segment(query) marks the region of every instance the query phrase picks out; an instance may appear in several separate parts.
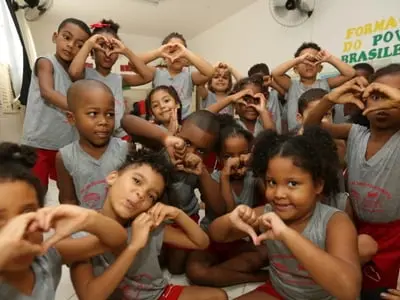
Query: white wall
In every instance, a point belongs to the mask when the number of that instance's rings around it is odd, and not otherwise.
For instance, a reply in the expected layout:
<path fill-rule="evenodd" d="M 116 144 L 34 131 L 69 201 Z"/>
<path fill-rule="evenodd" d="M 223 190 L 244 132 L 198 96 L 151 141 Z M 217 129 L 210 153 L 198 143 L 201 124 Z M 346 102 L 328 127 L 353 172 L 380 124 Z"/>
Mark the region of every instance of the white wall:
<path fill-rule="evenodd" d="M 398 16 L 400 5 L 400 0 L 337 0 L 333 1 L 323 0 L 317 0 L 317 5 L 313 15 L 308 21 L 299 27 L 291 28 L 284 27 L 275 22 L 269 11 L 269 0 L 258 0 L 257 2 L 234 15 L 192 39 L 188 44 L 192 49 L 212 62 L 225 61 L 235 66 L 243 73 L 247 72 L 248 68 L 255 63 L 266 62 L 271 68 L 291 58 L 302 42 L 313 40 L 335 55 L 341 57 L 347 29 L 351 27 L 356 27 L 388 17 L 395 16 L 400 27 Z M 372 45 L 372 35 L 362 36 L 364 48 L 369 49 Z M 385 44 L 391 47 L 400 43 L 396 38 L 392 42 Z M 393 59 L 400 62 L 400 55 Z"/>

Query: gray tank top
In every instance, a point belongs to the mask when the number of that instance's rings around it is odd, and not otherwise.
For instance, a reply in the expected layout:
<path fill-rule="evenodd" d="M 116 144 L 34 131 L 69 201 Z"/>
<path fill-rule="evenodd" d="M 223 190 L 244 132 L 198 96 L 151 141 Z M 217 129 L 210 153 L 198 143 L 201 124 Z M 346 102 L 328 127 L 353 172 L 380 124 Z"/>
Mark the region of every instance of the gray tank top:
<path fill-rule="evenodd" d="M 234 199 L 236 205 L 244 204 L 250 207 L 254 207 L 256 199 L 255 198 L 256 179 L 251 171 L 250 171 L 245 174 L 243 188 L 240 194 L 241 195 L 237 195 L 232 191 Z M 206 208 L 205 215 L 200 224 L 203 229 L 207 230 L 209 225 L 216 217 L 211 211 Z M 221 171 L 214 171 L 211 175 L 212 179 L 219 183 L 220 183 L 220 179 Z"/>
<path fill-rule="evenodd" d="M 255 125 L 254 132 L 252 133 L 255 138 L 259 133 L 264 131 L 264 128 L 260 119 L 258 118 Z M 236 119 L 237 124 L 244 128 L 244 129 L 248 130 L 246 126 L 240 119 Z"/>
<path fill-rule="evenodd" d="M 68 123 L 65 112 L 45 101 L 41 96 L 38 77 L 32 72 L 24 123 L 21 143 L 37 148 L 51 150 L 57 150 L 69 144 L 78 138 L 75 128 Z M 34 64 L 38 64 L 39 59 L 47 59 L 53 64 L 53 70 L 54 90 L 66 96 L 68 88 L 71 86 L 72 82 L 67 72 L 57 60 L 53 54 L 45 57 L 39 57 Z"/>
<path fill-rule="evenodd" d="M 157 87 L 162 85 L 173 86 L 176 90 L 179 96 L 182 103 L 182 119 L 186 118 L 190 115 L 191 111 L 192 99 L 192 95 L 194 86 L 192 81 L 191 72 L 189 68 L 183 68 L 182 72 L 172 77 L 166 68 L 157 68 L 153 81 L 153 87 Z"/>
<path fill-rule="evenodd" d="M 279 134 L 282 132 L 282 118 L 281 105 L 279 101 L 278 93 L 276 90 L 272 90 L 269 95 L 267 106 L 268 111 L 271 113 L 273 121 L 274 121 L 276 130 Z"/>
<path fill-rule="evenodd" d="M 107 175 L 111 172 L 118 169 L 124 162 L 128 152 L 128 143 L 118 138 L 112 138 L 107 149 L 98 161 L 81 149 L 78 141 L 76 141 L 59 150 L 65 167 L 73 179 L 76 195 L 81 206 L 89 209 L 100 210 L 103 206 L 107 194 L 108 186 L 106 179 Z"/>
<path fill-rule="evenodd" d="M 347 142 L 347 147 L 348 187 L 349 192 L 352 203 L 357 216 L 362 221 L 374 223 L 385 223 L 400 220 L 400 186 L 399 182 L 400 174 L 400 131 L 394 134 L 378 152 L 367 161 L 365 157 L 368 142 L 371 134 L 368 128 L 358 125 L 352 125 Z"/>
<path fill-rule="evenodd" d="M 298 101 L 301 95 L 305 92 L 311 89 L 316 88 L 320 88 L 325 90 L 330 91 L 330 88 L 327 79 L 321 80 L 316 80 L 313 85 L 309 86 L 305 86 L 298 80 L 293 80 L 287 94 L 287 112 L 288 130 L 290 131 L 296 128 L 297 122 L 296 116 L 298 111 Z"/>
<path fill-rule="evenodd" d="M 211 105 L 217 103 L 217 98 L 216 94 L 210 91 L 209 90 L 207 96 L 202 102 L 202 109 L 205 109 Z M 233 107 L 232 105 L 228 105 L 220 111 L 219 110 L 219 114 L 226 114 L 233 115 Z"/>
<path fill-rule="evenodd" d="M 115 99 L 115 136 L 120 137 L 127 135 L 121 127 L 121 120 L 125 112 L 125 106 L 123 94 L 122 83 L 122 76 L 118 74 L 111 73 L 106 76 L 104 76 L 99 73 L 94 69 L 90 68 L 85 68 L 85 78 L 99 81 L 103 83 L 109 87 L 113 94 Z"/>
<path fill-rule="evenodd" d="M 324 290 L 313 280 L 308 272 L 301 266 L 288 248 L 281 241 L 267 240 L 266 242 L 268 257 L 270 261 L 270 279 L 272 284 L 275 289 L 284 299 L 293 300 L 303 299 L 314 300 L 325 300 L 336 299 Z M 306 227 L 302 233 L 304 237 L 323 250 L 325 250 L 325 246 L 327 225 L 330 219 L 338 210 L 332 207 L 317 202 L 314 212 Z M 272 212 L 272 208 L 269 204 L 265 206 L 264 213 Z"/>
<path fill-rule="evenodd" d="M 112 295 L 107 299 L 112 300 L 131 299 L 140 300 L 154 300 L 159 299 L 167 285 L 168 281 L 164 278 L 162 269 L 159 264 L 158 257 L 162 248 L 163 240 L 164 227 L 162 226 L 150 233 L 149 240 L 147 244 L 137 255 L 130 267 L 124 278 Z M 113 254 L 107 253 L 106 254 L 92 258 L 91 260 L 95 276 L 99 276 L 116 260 Z M 128 227 L 128 243 L 132 240 L 131 227 Z"/>

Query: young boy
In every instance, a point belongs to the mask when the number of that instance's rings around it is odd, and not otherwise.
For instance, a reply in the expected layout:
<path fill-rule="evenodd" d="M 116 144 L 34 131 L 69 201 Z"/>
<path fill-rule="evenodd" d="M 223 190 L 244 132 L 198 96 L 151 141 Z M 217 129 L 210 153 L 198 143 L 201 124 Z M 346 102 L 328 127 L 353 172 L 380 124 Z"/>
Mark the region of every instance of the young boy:
<path fill-rule="evenodd" d="M 66 94 L 68 89 L 72 83 L 67 71 L 69 65 L 81 47 L 90 36 L 90 29 L 84 22 L 73 18 L 69 18 L 60 23 L 57 33 L 53 33 L 53 41 L 56 45 L 56 51 L 55 55 L 40 57 L 36 60 L 30 86 L 26 111 L 23 129 L 22 143 L 36 148 L 38 158 L 33 169 L 34 174 L 40 179 L 43 186 L 47 190 L 48 182 L 48 178 L 56 180 L 55 158 L 58 150 L 76 139 L 76 134 L 73 127 L 68 123 L 65 113 L 68 109 Z"/>
<path fill-rule="evenodd" d="M 108 186 L 106 180 L 107 175 L 122 166 L 128 152 L 128 143 L 118 138 L 112 137 L 115 123 L 115 101 L 111 90 L 103 83 L 93 80 L 80 80 L 72 84 L 67 94 L 69 110 L 68 117 L 71 125 L 75 126 L 79 134 L 79 139 L 60 149 L 56 157 L 56 164 L 58 177 L 59 197 L 60 204 L 76 204 L 86 208 L 100 210 L 106 197 Z"/>
<path fill-rule="evenodd" d="M 215 143 L 219 135 L 219 122 L 214 114 L 205 110 L 200 110 L 188 116 L 182 126 L 181 130 L 176 137 L 170 137 L 164 130 L 137 117 L 133 116 L 125 116 L 122 121 L 122 126 L 127 133 L 136 136 L 141 136 L 154 141 L 161 143 L 166 147 L 174 150 L 168 151 L 175 165 L 175 170 L 172 175 L 172 181 L 168 185 L 168 200 L 179 207 L 194 220 L 198 221 L 199 204 L 194 192 L 195 188 L 199 188 L 204 203 L 217 215 L 223 214 L 225 210 L 225 206 L 219 191 L 218 185 L 211 177 L 205 165 L 203 164 L 202 157 L 213 149 Z M 186 250 L 167 247 L 166 251 L 167 257 L 167 264 L 169 271 L 173 274 L 182 274 L 185 270 L 186 262 L 188 254 Z M 184 145 L 183 153 L 181 151 L 179 160 L 175 157 L 182 147 L 182 143 L 178 145 L 183 139 Z"/>
<path fill-rule="evenodd" d="M 321 88 L 328 91 L 333 88 L 337 87 L 353 77 L 354 77 L 355 73 L 354 69 L 349 65 L 345 63 L 325 50 L 321 50 L 320 46 L 314 43 L 303 43 L 295 54 L 295 58 L 288 61 L 277 67 L 272 73 L 274 80 L 287 92 L 288 110 L 287 116 L 288 120 L 288 129 L 293 130 L 297 125 L 296 116 L 297 112 L 298 100 L 302 93 L 313 88 Z M 337 68 L 341 75 L 327 79 L 321 80 L 317 80 L 317 76 L 322 70 L 322 63 L 328 63 Z M 292 69 L 299 75 L 300 80 L 292 80 L 285 76 L 285 73 Z"/>

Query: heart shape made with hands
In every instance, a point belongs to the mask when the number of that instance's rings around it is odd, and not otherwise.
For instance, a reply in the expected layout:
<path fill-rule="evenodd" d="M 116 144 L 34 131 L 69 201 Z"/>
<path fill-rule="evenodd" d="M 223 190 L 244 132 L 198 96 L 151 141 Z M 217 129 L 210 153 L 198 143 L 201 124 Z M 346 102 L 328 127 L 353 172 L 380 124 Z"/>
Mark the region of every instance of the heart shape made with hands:
<path fill-rule="evenodd" d="M 227 162 L 229 169 L 230 167 L 229 174 L 244 176 L 246 173 L 248 169 L 248 165 L 250 158 L 251 154 L 243 154 L 239 156 L 241 157 L 229 158 Z"/>
<path fill-rule="evenodd" d="M 176 43 L 178 44 L 167 44 L 163 50 L 162 55 L 164 58 L 165 59 L 169 59 L 171 62 L 172 63 L 181 58 L 184 56 L 185 47 L 183 45 Z"/>
<path fill-rule="evenodd" d="M 181 171 L 192 174 L 196 175 L 200 175 L 202 171 L 202 159 L 197 155 L 193 153 L 186 153 L 181 163 L 177 164 L 176 167 L 179 171 Z"/>

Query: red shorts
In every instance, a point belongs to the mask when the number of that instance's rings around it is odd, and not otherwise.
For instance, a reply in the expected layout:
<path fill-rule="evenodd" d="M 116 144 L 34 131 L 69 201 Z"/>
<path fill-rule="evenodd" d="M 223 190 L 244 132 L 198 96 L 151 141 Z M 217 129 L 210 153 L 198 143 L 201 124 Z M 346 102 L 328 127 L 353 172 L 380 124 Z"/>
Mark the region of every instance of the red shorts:
<path fill-rule="evenodd" d="M 184 286 L 176 285 L 167 285 L 163 293 L 158 299 L 159 300 L 177 300 L 185 287 Z"/>
<path fill-rule="evenodd" d="M 209 252 L 216 255 L 219 259 L 224 260 L 230 259 L 231 258 L 238 254 L 236 249 L 240 248 L 247 243 L 246 241 L 242 240 L 238 240 L 236 241 L 225 243 L 220 243 L 212 241 L 209 246 L 208 249 Z"/>
<path fill-rule="evenodd" d="M 284 298 L 275 290 L 270 281 L 267 281 L 266 283 L 258 287 L 255 291 L 262 292 L 272 296 L 280 300 L 284 300 Z"/>
<path fill-rule="evenodd" d="M 49 176 L 53 180 L 57 180 L 57 175 L 55 163 L 56 156 L 58 152 L 57 150 L 36 149 L 37 159 L 35 164 L 32 170 L 35 176 L 39 178 L 43 186 L 43 187 L 47 188 L 49 180 Z"/>
<path fill-rule="evenodd" d="M 120 138 L 123 140 L 129 142 L 133 141 L 132 140 L 131 136 L 127 135 L 124 136 Z"/>
<path fill-rule="evenodd" d="M 194 215 L 189 216 L 192 220 L 198 224 L 200 219 L 200 216 L 198 214 L 194 214 Z M 188 249 L 181 248 L 167 244 L 165 245 L 169 248 L 177 249 L 186 250 Z M 178 224 L 174 223 L 170 225 L 172 226 L 172 227 L 180 229 L 181 228 Z"/>
<path fill-rule="evenodd" d="M 400 221 L 396 221 L 383 224 L 372 224 L 359 221 L 358 224 L 358 234 L 369 234 L 378 244 L 378 253 L 373 257 L 372 261 L 367 264 L 363 267 L 363 289 L 368 290 L 382 288 L 390 288 L 395 289 L 397 285 L 397 280 L 400 268 Z"/>

